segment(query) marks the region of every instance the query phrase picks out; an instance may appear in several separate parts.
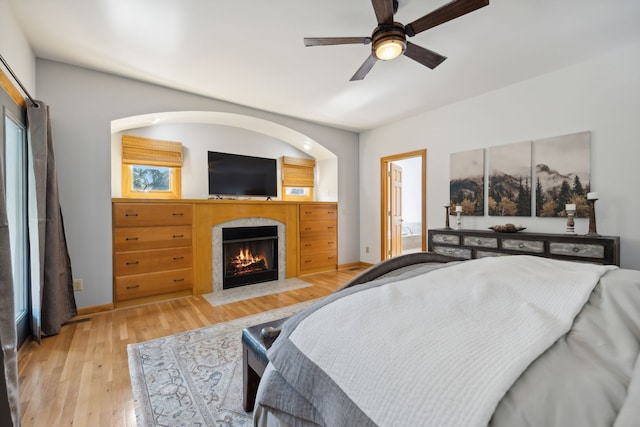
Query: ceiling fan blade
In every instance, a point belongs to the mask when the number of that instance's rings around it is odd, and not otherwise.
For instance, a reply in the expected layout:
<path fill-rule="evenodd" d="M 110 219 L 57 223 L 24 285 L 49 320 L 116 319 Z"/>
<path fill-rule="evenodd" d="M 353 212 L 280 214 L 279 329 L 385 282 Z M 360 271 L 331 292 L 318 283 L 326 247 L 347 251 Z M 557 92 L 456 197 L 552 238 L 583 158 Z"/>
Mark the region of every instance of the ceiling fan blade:
<path fill-rule="evenodd" d="M 304 43 L 306 47 L 313 46 L 339 45 L 344 44 L 367 44 L 371 43 L 371 37 L 321 37 L 319 38 L 304 38 Z"/>
<path fill-rule="evenodd" d="M 376 15 L 377 20 L 379 25 L 389 25 L 393 24 L 393 12 L 394 14 L 393 0 L 372 0 L 373 7 Z"/>
<path fill-rule="evenodd" d="M 422 17 L 405 26 L 405 31 L 408 36 L 413 36 L 421 32 L 476 10 L 485 6 L 489 5 L 489 0 L 454 0 L 449 3 Z"/>
<path fill-rule="evenodd" d="M 372 68 L 375 63 L 376 63 L 377 59 L 371 54 L 365 61 L 349 81 L 363 80 Z"/>
<path fill-rule="evenodd" d="M 426 66 L 431 69 L 433 69 L 443 62 L 447 58 L 439 54 L 430 50 L 414 44 L 407 41 L 407 46 L 404 55 Z"/>

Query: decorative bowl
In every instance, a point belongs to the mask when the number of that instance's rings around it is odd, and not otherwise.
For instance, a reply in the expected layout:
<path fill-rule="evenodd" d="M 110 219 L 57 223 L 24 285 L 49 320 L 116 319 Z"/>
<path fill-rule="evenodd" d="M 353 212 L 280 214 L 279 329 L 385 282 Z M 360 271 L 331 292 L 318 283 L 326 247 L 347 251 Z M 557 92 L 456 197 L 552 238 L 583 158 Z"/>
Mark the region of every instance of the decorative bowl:
<path fill-rule="evenodd" d="M 526 227 L 523 227 L 519 225 L 516 225 L 509 223 L 502 225 L 495 225 L 488 228 L 492 230 L 498 232 L 513 233 L 526 229 Z"/>

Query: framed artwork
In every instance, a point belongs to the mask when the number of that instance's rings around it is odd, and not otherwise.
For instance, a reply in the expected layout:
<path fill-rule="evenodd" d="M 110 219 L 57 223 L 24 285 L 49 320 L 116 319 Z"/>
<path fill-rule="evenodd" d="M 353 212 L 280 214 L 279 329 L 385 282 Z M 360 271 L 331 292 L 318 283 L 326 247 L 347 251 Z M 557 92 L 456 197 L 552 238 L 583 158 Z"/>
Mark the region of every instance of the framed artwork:
<path fill-rule="evenodd" d="M 462 206 L 462 214 L 469 216 L 484 216 L 484 149 L 477 149 L 463 152 L 453 153 L 450 156 L 450 197 L 451 209 L 450 214 L 455 215 L 456 206 Z"/>
<path fill-rule="evenodd" d="M 536 217 L 551 217 L 566 216 L 565 204 L 576 204 L 576 217 L 589 217 L 589 208 L 587 202 L 587 194 L 590 190 L 590 150 L 591 132 L 583 132 L 573 134 L 537 140 L 533 143 L 536 166 L 535 198 Z"/>
<path fill-rule="evenodd" d="M 532 172 L 531 152 L 532 148 L 531 140 L 524 142 L 492 147 L 488 148 L 488 164 L 489 168 L 488 177 L 489 182 L 488 195 L 488 211 L 490 216 L 531 216 L 532 212 L 531 202 Z"/>

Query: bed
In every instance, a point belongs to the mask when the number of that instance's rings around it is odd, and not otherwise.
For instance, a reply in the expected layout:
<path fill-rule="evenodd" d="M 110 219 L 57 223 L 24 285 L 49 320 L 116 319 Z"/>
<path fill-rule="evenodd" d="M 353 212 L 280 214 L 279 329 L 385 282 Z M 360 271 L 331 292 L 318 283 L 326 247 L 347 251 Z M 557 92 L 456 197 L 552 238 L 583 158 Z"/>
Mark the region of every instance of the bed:
<path fill-rule="evenodd" d="M 640 414 L 640 272 L 616 267 L 554 260 L 530 256 L 510 256 L 463 261 L 428 253 L 402 256 L 369 269 L 340 290 L 287 320 L 268 353 L 269 363 L 260 383 L 254 411 L 254 426 L 511 426 L 638 426 Z"/>

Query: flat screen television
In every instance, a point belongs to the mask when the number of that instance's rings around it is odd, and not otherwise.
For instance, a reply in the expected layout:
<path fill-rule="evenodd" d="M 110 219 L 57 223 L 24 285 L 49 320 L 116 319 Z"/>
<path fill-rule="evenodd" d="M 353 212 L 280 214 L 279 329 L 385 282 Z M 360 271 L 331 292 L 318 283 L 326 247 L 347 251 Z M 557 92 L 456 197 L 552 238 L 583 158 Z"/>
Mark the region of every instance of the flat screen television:
<path fill-rule="evenodd" d="M 234 154 L 208 151 L 208 162 L 209 196 L 252 196 L 277 197 L 277 166 L 276 159 L 265 158 Z"/>

